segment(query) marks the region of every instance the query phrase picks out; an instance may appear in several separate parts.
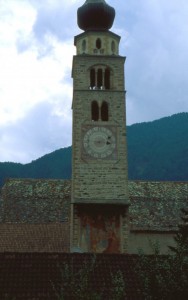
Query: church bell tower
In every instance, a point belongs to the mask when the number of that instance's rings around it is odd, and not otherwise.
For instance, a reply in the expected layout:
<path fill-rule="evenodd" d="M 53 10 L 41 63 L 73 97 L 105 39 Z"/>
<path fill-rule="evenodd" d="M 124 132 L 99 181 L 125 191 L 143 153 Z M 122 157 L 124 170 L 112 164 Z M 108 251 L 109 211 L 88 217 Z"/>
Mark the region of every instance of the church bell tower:
<path fill-rule="evenodd" d="M 116 11 L 103 0 L 87 0 L 77 11 L 78 26 L 84 31 L 75 37 L 76 54 L 73 58 L 72 76 L 73 80 L 73 129 L 72 152 L 72 181 L 71 216 L 71 252 L 116 253 L 123 253 L 127 252 L 128 228 L 128 208 L 129 204 L 128 189 L 126 136 L 124 67 L 125 57 L 119 55 L 119 47 L 120 37 L 108 29 L 112 27 Z"/>

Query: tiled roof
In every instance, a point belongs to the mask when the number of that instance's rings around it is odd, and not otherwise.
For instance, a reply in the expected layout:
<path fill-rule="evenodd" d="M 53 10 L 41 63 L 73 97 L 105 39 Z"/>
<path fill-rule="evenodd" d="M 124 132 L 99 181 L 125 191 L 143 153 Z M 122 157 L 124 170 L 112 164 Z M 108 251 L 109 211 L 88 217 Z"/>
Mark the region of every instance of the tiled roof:
<path fill-rule="evenodd" d="M 14 224 L 5 223 L 0 225 L 0 252 L 61 252 L 69 252 L 69 224 L 67 223 L 31 224 L 20 224 L 12 223 Z"/>
<path fill-rule="evenodd" d="M 135 269 L 135 265 L 138 257 L 132 255 L 98 254 L 95 256 L 91 254 L 77 254 L 53 253 L 49 254 L 45 253 L 10 253 L 0 253 L 0 299 L 31 300 L 56 300 L 60 299 L 60 288 L 64 287 L 63 290 L 63 299 L 70 299 L 74 300 L 79 299 L 76 293 L 83 283 L 85 288 L 84 294 L 91 295 L 91 299 L 97 299 L 92 297 L 93 292 L 95 291 L 102 296 L 101 299 L 116 299 L 111 296 L 118 291 L 115 290 L 117 280 L 120 279 L 120 284 L 122 288 L 124 295 L 123 299 L 131 299 L 135 300 L 144 299 L 141 295 L 139 291 L 141 287 Z M 72 274 L 73 281 L 71 282 L 69 276 Z M 122 278 L 125 283 L 125 288 L 122 282 Z"/>
<path fill-rule="evenodd" d="M 163 182 L 141 181 L 130 181 L 129 186 L 130 202 L 131 204 L 129 209 L 130 213 L 130 222 L 132 230 L 141 230 L 164 231 L 172 231 L 177 230 L 177 226 L 180 221 L 181 209 L 188 206 L 188 182 Z"/>
<path fill-rule="evenodd" d="M 71 189 L 71 181 L 69 180 L 20 179 L 8 179 L 2 189 L 2 197 L 0 222 L 23 223 L 32 224 L 56 222 L 69 222 Z M 181 208 L 188 206 L 188 182 L 163 182 L 141 181 L 129 181 L 130 207 L 130 222 L 132 230 L 172 231 L 176 230 L 180 219 L 180 214 Z"/>
<path fill-rule="evenodd" d="M 2 207 L 3 217 L 1 217 L 2 222 L 25 223 L 29 223 L 33 224 L 36 223 L 63 222 L 67 222 L 69 218 L 70 198 L 70 180 L 56 180 L 34 179 L 8 179 L 2 189 L 2 194 L 3 202 Z"/>

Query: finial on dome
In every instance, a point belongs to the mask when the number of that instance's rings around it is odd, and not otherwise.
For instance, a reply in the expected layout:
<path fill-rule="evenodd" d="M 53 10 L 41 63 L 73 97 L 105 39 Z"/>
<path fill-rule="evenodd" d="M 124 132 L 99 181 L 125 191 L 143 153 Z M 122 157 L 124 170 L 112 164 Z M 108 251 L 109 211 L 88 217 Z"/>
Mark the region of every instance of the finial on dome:
<path fill-rule="evenodd" d="M 104 0 L 86 0 L 84 4 L 79 8 L 78 7 L 77 16 L 77 20 L 79 28 L 85 31 L 90 30 L 108 30 L 112 27 L 115 16 L 115 9 L 107 4 Z"/>

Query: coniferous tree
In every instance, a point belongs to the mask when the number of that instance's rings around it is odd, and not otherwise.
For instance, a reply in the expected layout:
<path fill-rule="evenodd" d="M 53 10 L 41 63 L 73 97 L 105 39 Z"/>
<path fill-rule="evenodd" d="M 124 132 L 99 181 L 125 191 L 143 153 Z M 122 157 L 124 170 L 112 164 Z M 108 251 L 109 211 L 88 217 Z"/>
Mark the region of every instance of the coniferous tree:
<path fill-rule="evenodd" d="M 175 254 L 178 256 L 188 257 L 188 208 L 183 208 L 182 210 L 183 216 L 181 217 L 182 221 L 181 224 L 178 225 L 179 229 L 178 232 L 174 238 L 175 240 L 176 245 L 174 246 L 169 246 L 170 250 Z"/>

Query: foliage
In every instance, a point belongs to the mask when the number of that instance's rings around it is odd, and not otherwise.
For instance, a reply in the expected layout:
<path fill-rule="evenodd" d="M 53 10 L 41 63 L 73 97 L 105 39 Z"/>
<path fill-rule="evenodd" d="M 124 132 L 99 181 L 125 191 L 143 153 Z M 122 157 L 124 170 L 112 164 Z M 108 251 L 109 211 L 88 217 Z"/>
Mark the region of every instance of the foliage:
<path fill-rule="evenodd" d="M 95 257 L 94 255 L 93 259 L 90 264 L 86 264 L 86 261 L 83 266 L 83 267 L 76 272 L 73 268 L 73 264 L 72 263 L 69 267 L 66 263 L 61 270 L 61 274 L 62 280 L 59 287 L 59 291 L 57 292 L 58 296 L 58 300 L 64 300 L 68 299 L 77 300 L 87 300 L 91 299 L 96 300 L 101 300 L 100 296 L 96 292 L 92 290 L 90 283 L 90 274 L 92 273 L 95 263 Z"/>
<path fill-rule="evenodd" d="M 115 275 L 111 274 L 112 282 L 111 289 L 111 293 L 112 297 L 111 300 L 121 300 L 125 299 L 126 294 L 125 283 L 122 272 L 119 270 Z"/>
<path fill-rule="evenodd" d="M 186 208 L 182 209 L 183 216 L 181 217 L 182 221 L 182 223 L 178 225 L 179 229 L 179 230 L 174 239 L 175 239 L 176 246 L 169 246 L 170 250 L 175 253 L 176 256 L 181 258 L 183 257 L 187 257 L 188 259 L 188 209 L 184 209 Z"/>
<path fill-rule="evenodd" d="M 184 181 L 188 180 L 188 168 L 184 167 L 188 164 L 188 113 L 181 113 L 175 115 L 151 122 L 136 124 L 127 127 L 129 179 L 136 180 L 163 180 Z M 5 162 L 7 163 L 0 163 L 0 188 L 3 184 L 5 179 L 9 177 L 16 178 L 57 178 L 67 179 L 71 178 L 71 157 L 72 149 L 70 147 L 57 150 L 25 165 L 17 163 Z"/>
<path fill-rule="evenodd" d="M 176 247 L 170 247 L 171 251 L 170 255 L 163 256 L 159 255 L 160 251 L 158 244 L 153 244 L 154 254 L 150 256 L 146 256 L 143 252 L 140 252 L 140 255 L 136 270 L 138 272 L 141 284 L 141 293 L 143 293 L 144 299 L 152 299 L 150 300 L 159 299 L 169 299 L 173 300 L 180 299 L 188 299 L 188 253 L 187 222 L 183 225 L 179 226 L 179 231 L 175 237 Z M 182 210 L 185 212 L 186 216 L 181 219 L 188 221 L 187 220 L 187 210 Z"/>
<path fill-rule="evenodd" d="M 58 300 L 70 300 L 68 299 L 77 300 L 100 300 L 104 299 L 103 292 L 105 288 L 105 277 L 103 281 L 100 281 L 100 289 L 97 290 L 96 285 L 94 288 L 92 279 L 94 275 L 95 277 L 95 273 L 97 265 L 96 260 L 95 254 L 90 262 L 86 261 L 80 269 L 75 270 L 73 262 L 70 264 L 65 264 L 59 267 L 61 274 L 61 281 L 57 287 L 53 286 Z M 108 290 L 111 285 L 110 292 L 110 296 L 109 300 L 124 300 L 125 290 L 125 285 L 123 277 L 122 272 L 118 270 L 116 274 L 111 274 L 111 284 L 108 283 Z"/>

